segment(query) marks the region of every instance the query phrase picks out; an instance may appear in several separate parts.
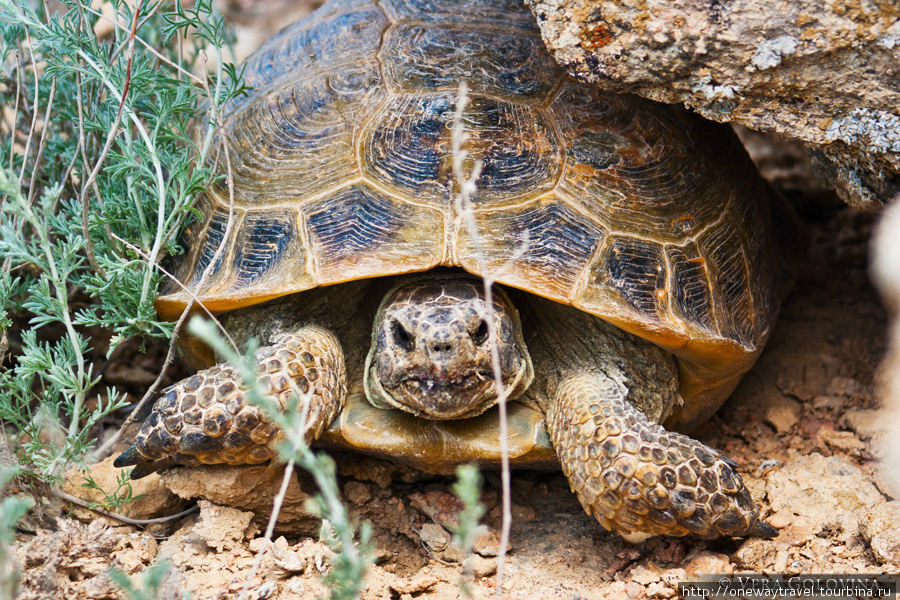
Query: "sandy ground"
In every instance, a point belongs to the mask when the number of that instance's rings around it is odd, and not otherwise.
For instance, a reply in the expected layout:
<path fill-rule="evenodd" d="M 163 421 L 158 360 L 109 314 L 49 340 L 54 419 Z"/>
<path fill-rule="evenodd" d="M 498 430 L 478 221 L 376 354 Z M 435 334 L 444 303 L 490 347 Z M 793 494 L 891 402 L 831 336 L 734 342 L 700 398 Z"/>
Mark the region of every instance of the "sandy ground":
<path fill-rule="evenodd" d="M 748 571 L 774 573 L 900 573 L 900 519 L 897 512 L 898 491 L 878 459 L 885 454 L 893 421 L 878 401 L 878 367 L 886 349 L 887 319 L 865 273 L 872 218 L 844 207 L 818 185 L 801 160 L 757 142 L 754 150 L 767 174 L 783 184 L 806 191 L 793 194 L 811 240 L 797 282 L 764 354 L 723 409 L 694 435 L 732 457 L 769 522 L 781 532 L 775 540 L 699 540 L 656 537 L 635 546 L 604 530 L 582 511 L 562 474 L 514 471 L 512 493 L 514 522 L 503 587 L 504 597 L 518 599 L 672 598 L 677 582 L 704 574 Z M 174 522 L 139 529 L 79 511 L 55 519 L 52 507 L 30 520 L 15 542 L 22 574 L 20 598 L 119 598 L 121 593 L 110 583 L 106 570 L 112 565 L 136 577 L 159 558 L 169 558 L 173 566 L 160 598 L 175 598 L 190 590 L 195 598 L 236 598 L 262 545 L 259 535 L 279 470 L 261 468 L 251 471 L 186 471 L 146 479 L 135 491 L 151 493 L 131 515 L 171 514 L 189 505 L 165 489 L 188 495 L 201 489 L 216 502 L 201 501 L 199 512 Z M 463 599 L 461 556 L 449 542 L 448 523 L 457 504 L 446 479 L 421 477 L 369 459 L 341 457 L 341 490 L 354 517 L 372 522 L 376 564 L 369 569 L 362 599 Z M 303 479 L 295 486 L 283 529 L 250 585 L 250 598 L 312 598 L 326 594 L 320 580 L 331 554 L 315 534 L 316 522 L 302 512 L 302 501 L 313 488 Z M 500 487 L 497 473 L 487 473 L 483 495 L 489 532 L 476 543 L 469 589 L 475 599 L 494 595 Z M 262 39 L 278 11 L 250 0 L 228 3 L 233 19 Z M 114 474 L 107 461 L 93 468 L 98 481 L 112 481 Z M 118 366 L 110 367 L 111 378 L 134 379 Z M 73 478 L 66 490 L 82 494 L 79 481 Z"/>

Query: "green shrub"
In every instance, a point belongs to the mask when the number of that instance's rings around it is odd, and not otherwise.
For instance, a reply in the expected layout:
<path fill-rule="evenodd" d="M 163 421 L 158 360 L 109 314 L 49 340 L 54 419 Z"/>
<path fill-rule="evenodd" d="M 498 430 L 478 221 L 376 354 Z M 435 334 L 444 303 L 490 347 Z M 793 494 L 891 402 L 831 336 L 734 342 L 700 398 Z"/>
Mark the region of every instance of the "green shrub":
<path fill-rule="evenodd" d="M 93 445 L 92 430 L 100 419 L 123 405 L 122 394 L 114 389 L 96 390 L 100 377 L 91 359 L 89 329 L 98 326 L 111 331 L 110 351 L 129 337 L 171 337 L 173 324 L 157 320 L 153 304 L 162 275 L 157 266 L 162 257 L 179 252 L 176 235 L 190 215 L 192 201 L 212 177 L 205 160 L 212 144 L 215 118 L 204 119 L 244 90 L 233 67 L 224 62 L 222 49 L 229 42 L 222 19 L 213 13 L 211 0 L 199 0 L 189 10 L 170 2 L 138 2 L 138 13 L 120 0 L 107 3 L 116 26 L 112 33 L 100 39 L 94 32 L 102 17 L 86 3 L 64 0 L 64 10 L 52 14 L 19 0 L 0 0 L 0 167 L 0 417 L 15 427 L 24 464 L 47 480 L 58 477 L 72 460 L 78 462 Z M 212 47 L 215 73 L 203 74 L 204 52 L 184 50 Z M 13 315 L 24 321 L 21 338 L 7 343 Z"/>

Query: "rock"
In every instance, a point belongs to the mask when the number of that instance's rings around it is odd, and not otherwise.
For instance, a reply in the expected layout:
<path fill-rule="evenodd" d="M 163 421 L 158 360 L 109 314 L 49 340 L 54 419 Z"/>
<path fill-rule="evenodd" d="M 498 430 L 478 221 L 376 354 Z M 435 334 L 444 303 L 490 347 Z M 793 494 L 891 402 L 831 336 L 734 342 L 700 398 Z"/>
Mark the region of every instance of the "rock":
<path fill-rule="evenodd" d="M 250 523 L 254 516 L 252 512 L 241 511 L 230 507 L 217 505 L 206 500 L 199 500 L 198 504 L 200 508 L 200 517 L 192 529 L 193 535 L 203 541 L 207 546 L 220 552 L 238 547 L 242 545 L 250 528 Z"/>
<path fill-rule="evenodd" d="M 528 0 L 547 46 L 558 61 L 578 78 L 595 83 L 609 91 L 638 94 L 655 101 L 684 104 L 712 121 L 728 121 L 804 143 L 844 200 L 858 207 L 876 208 L 900 191 L 900 22 L 894 2 L 863 3 L 745 0 L 729 2 L 649 0 L 634 3 L 621 0 Z"/>
<path fill-rule="evenodd" d="M 776 573 L 785 573 L 787 566 L 789 556 L 787 550 L 780 549 L 776 552 L 775 559 L 773 565 L 773 571 Z"/>
<path fill-rule="evenodd" d="M 94 600 L 118 598 L 121 590 L 113 584 L 108 575 L 110 565 L 119 568 L 123 566 L 111 561 L 111 555 L 117 546 L 116 531 L 97 519 L 86 525 L 74 519 L 59 519 L 57 531 L 41 531 L 19 549 L 17 562 L 21 566 L 20 583 L 23 593 L 16 596 L 22 598 L 64 598 Z"/>
<path fill-rule="evenodd" d="M 851 454 L 857 455 L 865 448 L 865 444 L 857 438 L 853 432 L 847 431 L 836 431 L 823 428 L 817 432 L 817 438 L 821 440 L 830 447 Z"/>
<path fill-rule="evenodd" d="M 672 588 L 661 582 L 654 582 L 647 587 L 646 594 L 648 598 L 671 598 L 676 595 L 676 591 Z"/>
<path fill-rule="evenodd" d="M 411 483 L 422 478 L 424 474 L 422 472 L 402 464 L 354 453 L 333 452 L 340 475 L 362 481 L 372 481 L 381 488 L 387 488 L 393 480 Z M 346 460 L 341 459 L 345 456 L 350 458 Z"/>
<path fill-rule="evenodd" d="M 391 589 L 400 594 L 415 594 L 423 592 L 436 585 L 440 581 L 437 577 L 429 573 L 420 571 L 412 579 L 403 579 L 398 577 L 391 581 L 389 585 Z"/>
<path fill-rule="evenodd" d="M 830 190 L 825 179 L 815 171 L 806 148 L 798 142 L 785 139 L 773 133 L 763 133 L 735 124 L 733 128 L 764 178 L 780 189 L 801 191 L 804 196 L 820 198 Z"/>
<path fill-rule="evenodd" d="M 886 496 L 892 499 L 900 499 L 900 481 L 898 483 L 897 472 L 891 465 L 887 465 L 882 463 L 876 467 L 874 477 L 874 482 L 881 492 Z"/>
<path fill-rule="evenodd" d="M 822 396 L 817 396 L 813 398 L 813 408 L 817 410 L 837 410 L 843 408 L 845 404 L 845 399 L 838 396 L 830 396 L 824 395 Z"/>
<path fill-rule="evenodd" d="M 896 501 L 881 503 L 875 507 L 866 514 L 862 529 L 862 534 L 866 541 L 870 541 L 878 535 L 892 529 L 900 528 L 900 502 Z"/>
<path fill-rule="evenodd" d="M 495 573 L 497 569 L 498 561 L 495 557 L 488 558 L 474 554 L 465 559 L 463 563 L 464 567 L 471 569 L 473 574 L 477 577 L 487 577 Z"/>
<path fill-rule="evenodd" d="M 852 378 L 844 377 L 833 377 L 829 383 L 827 390 L 828 393 L 832 395 L 851 397 L 862 395 L 863 391 L 862 387 L 858 381 Z"/>
<path fill-rule="evenodd" d="M 778 433 L 782 434 L 786 433 L 798 422 L 800 414 L 801 405 L 797 401 L 786 397 L 782 397 L 779 402 L 766 407 L 764 415 L 765 421 L 773 426 Z"/>
<path fill-rule="evenodd" d="M 854 431 L 862 440 L 867 440 L 886 435 L 890 430 L 890 425 L 897 422 L 897 416 L 894 412 L 883 409 L 875 410 L 850 410 L 844 415 L 844 419 L 848 427 Z"/>
<path fill-rule="evenodd" d="M 287 547 L 286 543 L 282 546 L 277 542 L 285 539 L 281 537 L 272 545 L 272 553 L 274 565 L 281 570 L 284 576 L 292 576 L 296 574 L 310 572 L 318 572 L 317 566 L 329 564 L 333 557 L 333 552 L 321 542 L 307 539 L 292 547 Z M 261 546 L 254 549 L 254 543 L 263 538 L 255 538 L 251 541 L 250 549 L 255 552 L 260 552 Z"/>
<path fill-rule="evenodd" d="M 110 559 L 115 562 L 124 573 L 131 575 L 142 570 L 151 563 L 158 553 L 158 543 L 152 535 L 145 532 L 122 535 L 116 541 L 116 547 L 110 554 Z"/>
<path fill-rule="evenodd" d="M 686 570 L 682 568 L 675 568 L 664 571 L 661 577 L 661 581 L 665 584 L 674 589 L 676 589 L 679 582 L 685 581 L 687 577 Z"/>
<path fill-rule="evenodd" d="M 879 534 L 872 538 L 870 545 L 874 555 L 879 562 L 883 564 L 889 564 L 896 567 L 900 567 L 900 529 L 892 529 Z"/>
<path fill-rule="evenodd" d="M 171 515 L 184 510 L 188 503 L 161 485 L 159 475 L 155 473 L 141 479 L 129 481 L 132 497 L 143 496 L 114 509 L 107 509 L 132 519 L 147 519 Z M 68 471 L 62 486 L 63 491 L 89 502 L 96 503 L 103 507 L 105 495 L 112 495 L 126 490 L 119 491 L 117 479 L 126 469 L 115 468 L 112 464 L 115 458 L 111 456 L 104 460 L 89 467 L 86 472 L 73 468 Z M 97 513 L 84 509 L 76 510 L 76 515 L 90 519 L 96 518 Z M 88 475 L 100 486 L 100 490 L 83 487 Z"/>
<path fill-rule="evenodd" d="M 777 529 L 784 529 L 792 524 L 795 516 L 788 510 L 784 510 L 775 513 L 768 517 L 766 520 L 771 526 Z"/>
<path fill-rule="evenodd" d="M 439 552 L 444 550 L 448 545 L 450 541 L 450 536 L 444 528 L 439 525 L 432 523 L 425 523 L 419 530 L 419 534 L 420 538 L 425 545 L 434 552 Z"/>
<path fill-rule="evenodd" d="M 283 481 L 284 465 L 231 466 L 227 465 L 205 465 L 197 467 L 172 468 L 162 475 L 162 484 L 183 499 L 202 498 L 214 503 L 252 511 L 263 529 L 270 516 L 274 500 Z M 301 487 L 296 471 L 291 481 L 274 531 L 283 534 L 315 534 L 319 528 L 320 520 L 305 509 L 305 501 L 311 497 Z M 303 486 L 313 490 L 313 484 L 301 473 Z"/>
<path fill-rule="evenodd" d="M 858 532 L 862 519 L 866 512 L 884 501 L 883 496 L 861 470 L 840 456 L 824 457 L 817 453 L 790 460 L 780 469 L 768 473 L 766 490 L 773 512 L 778 513 L 785 512 L 793 515 L 792 525 L 794 537 L 803 538 L 804 530 L 810 533 L 826 532 L 844 542 Z"/>
<path fill-rule="evenodd" d="M 718 574 L 730 574 L 734 572 L 734 566 L 727 555 L 720 554 L 703 550 L 690 559 L 684 569 L 686 574 L 690 578 L 696 578 L 701 575 Z"/>
<path fill-rule="evenodd" d="M 462 503 L 456 495 L 443 490 L 431 490 L 424 493 L 414 493 L 409 496 L 410 505 L 418 510 L 438 524 L 450 530 L 455 530 L 459 523 L 458 516 L 464 507 Z"/>
<path fill-rule="evenodd" d="M 344 487 L 344 495 L 347 500 L 354 504 L 359 505 L 364 504 L 373 498 L 368 487 L 363 483 L 355 481 L 349 481 Z"/>
<path fill-rule="evenodd" d="M 777 550 L 777 543 L 771 540 L 758 538 L 753 538 L 745 541 L 737 551 L 733 554 L 732 558 L 737 566 L 742 569 L 757 572 L 761 572 L 774 562 Z"/>
<path fill-rule="evenodd" d="M 495 531 L 489 531 L 481 535 L 476 538 L 473 545 L 474 552 L 482 556 L 493 557 L 498 556 L 500 545 L 500 537 Z"/>
<path fill-rule="evenodd" d="M 440 558 L 444 561 L 452 563 L 462 563 L 468 556 L 455 544 L 449 544 L 441 554 L 440 552 Z"/>
<path fill-rule="evenodd" d="M 660 581 L 663 570 L 652 563 L 648 563 L 648 565 L 641 564 L 634 567 L 629 575 L 629 579 L 645 586 L 651 584 L 651 583 Z"/>

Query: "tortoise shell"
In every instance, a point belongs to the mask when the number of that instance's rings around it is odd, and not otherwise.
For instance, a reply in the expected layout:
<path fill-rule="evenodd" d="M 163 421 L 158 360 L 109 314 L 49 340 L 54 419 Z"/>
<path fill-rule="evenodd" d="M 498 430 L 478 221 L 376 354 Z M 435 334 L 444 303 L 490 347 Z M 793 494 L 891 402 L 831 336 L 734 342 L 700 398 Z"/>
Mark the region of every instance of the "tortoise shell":
<path fill-rule="evenodd" d="M 730 128 L 705 121 L 683 110 L 634 97 L 608 94 L 573 79 L 551 59 L 522 0 L 335 0 L 273 37 L 245 63 L 245 79 L 254 92 L 226 108 L 214 158 L 221 173 L 229 160 L 234 186 L 233 203 L 224 179 L 214 184 L 197 204 L 202 218 L 188 228 L 178 276 L 191 292 L 171 286 L 156 302 L 162 317 L 177 318 L 193 293 L 209 310 L 225 311 L 313 288 L 347 281 L 454 266 L 586 311 L 673 352 L 680 361 L 682 405 L 667 424 L 688 428 L 702 421 L 719 406 L 760 353 L 790 279 L 784 246 L 785 208 L 759 175 Z M 469 138 L 465 149 L 483 165 L 472 202 L 476 239 L 459 213 L 451 162 L 451 129 L 460 82 L 464 80 L 471 89 L 463 120 Z"/>

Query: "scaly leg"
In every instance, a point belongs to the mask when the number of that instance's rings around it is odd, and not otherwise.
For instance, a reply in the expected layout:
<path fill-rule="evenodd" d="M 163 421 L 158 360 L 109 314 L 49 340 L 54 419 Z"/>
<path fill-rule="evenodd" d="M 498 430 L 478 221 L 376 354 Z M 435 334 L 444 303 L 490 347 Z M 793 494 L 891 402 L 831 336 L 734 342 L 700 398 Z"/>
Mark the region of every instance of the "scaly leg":
<path fill-rule="evenodd" d="M 220 364 L 196 374 L 166 389 L 145 421 L 133 445 L 114 461 L 116 468 L 135 465 L 130 478 L 138 479 L 158 470 L 179 464 L 186 465 L 226 463 L 231 464 L 258 464 L 275 457 L 274 445 L 285 435 L 266 415 L 262 409 L 247 402 L 245 390 L 235 369 L 227 364 Z M 315 440 L 342 409 L 347 387 L 343 352 L 335 336 L 322 327 L 308 326 L 295 332 L 278 334 L 272 345 L 261 348 L 256 353 L 260 383 L 284 410 L 296 407 L 300 396 L 310 398 L 306 432 L 307 441 Z"/>
<path fill-rule="evenodd" d="M 684 435 L 670 432 L 652 422 L 626 400 L 626 392 L 604 373 L 593 372 L 569 376 L 558 388 L 555 402 L 549 408 L 547 417 L 549 433 L 571 487 L 588 513 L 594 515 L 605 528 L 627 534 L 643 533 L 679 536 L 690 534 L 700 537 L 739 536 L 773 537 L 778 532 L 759 518 L 759 512 L 741 478 L 734 470 L 735 464 L 718 452 Z"/>

